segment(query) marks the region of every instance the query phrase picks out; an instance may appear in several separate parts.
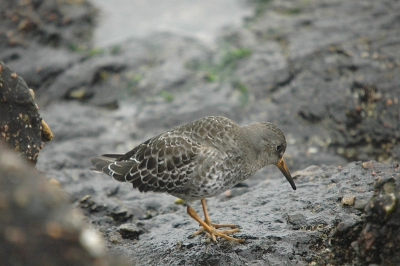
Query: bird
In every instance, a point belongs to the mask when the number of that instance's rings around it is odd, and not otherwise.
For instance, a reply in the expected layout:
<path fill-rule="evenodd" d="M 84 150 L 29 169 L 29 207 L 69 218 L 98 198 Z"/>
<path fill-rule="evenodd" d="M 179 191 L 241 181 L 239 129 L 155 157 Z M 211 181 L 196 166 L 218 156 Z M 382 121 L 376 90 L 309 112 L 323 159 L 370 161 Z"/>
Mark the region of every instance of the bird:
<path fill-rule="evenodd" d="M 200 229 L 190 236 L 194 237 L 204 231 L 216 243 L 218 237 L 233 241 L 244 242 L 244 239 L 236 238 L 230 235 L 241 230 L 234 224 L 220 224 L 212 223 L 208 213 L 205 199 L 219 195 L 239 183 L 249 178 L 262 168 L 268 165 L 274 164 L 279 168 L 290 184 L 293 190 L 296 190 L 296 186 L 285 162 L 283 156 L 287 146 L 285 137 L 282 131 L 271 122 L 258 122 L 242 126 L 228 118 L 220 116 L 207 116 L 184 125 L 177 126 L 145 141 L 125 154 L 105 154 L 90 158 L 95 171 L 104 173 L 112 177 L 117 181 L 130 183 L 141 192 L 151 192 L 166 193 L 184 200 L 186 204 L 188 215 L 199 223 Z M 192 205 L 196 200 L 200 200 L 204 215 L 204 220 L 200 218 Z M 223 230 L 219 228 L 231 228 Z"/>

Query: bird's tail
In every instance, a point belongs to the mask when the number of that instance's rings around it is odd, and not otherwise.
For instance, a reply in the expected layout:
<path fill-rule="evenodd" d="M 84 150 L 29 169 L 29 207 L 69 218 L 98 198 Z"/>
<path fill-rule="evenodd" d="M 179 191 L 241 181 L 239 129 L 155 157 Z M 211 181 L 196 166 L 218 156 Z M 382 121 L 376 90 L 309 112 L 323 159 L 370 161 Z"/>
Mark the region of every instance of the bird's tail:
<path fill-rule="evenodd" d="M 126 169 L 119 169 L 121 168 L 125 168 L 128 166 L 124 167 L 127 162 L 122 162 L 124 161 L 119 162 L 118 159 L 123 155 L 121 154 L 104 154 L 97 157 L 94 157 L 90 158 L 90 162 L 92 163 L 95 168 L 91 168 L 92 171 L 99 173 L 104 173 L 112 177 L 116 180 L 122 182 L 126 182 L 125 176 L 126 172 Z M 118 171 L 118 170 L 122 170 L 123 171 Z"/>

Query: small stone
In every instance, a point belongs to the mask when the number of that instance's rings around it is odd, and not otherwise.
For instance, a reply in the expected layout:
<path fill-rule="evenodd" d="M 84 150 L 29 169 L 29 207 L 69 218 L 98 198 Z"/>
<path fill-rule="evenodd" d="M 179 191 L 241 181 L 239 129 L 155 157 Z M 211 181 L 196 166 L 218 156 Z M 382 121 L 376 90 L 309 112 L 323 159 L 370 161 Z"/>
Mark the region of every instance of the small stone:
<path fill-rule="evenodd" d="M 360 200 L 358 199 L 355 203 L 354 208 L 362 211 L 368 203 L 368 200 L 362 199 L 364 200 Z"/>
<path fill-rule="evenodd" d="M 373 164 L 370 160 L 369 162 L 364 162 L 362 163 L 362 167 L 365 169 L 372 169 L 373 168 Z"/>
<path fill-rule="evenodd" d="M 41 123 L 42 127 L 42 140 L 45 141 L 51 141 L 53 137 L 53 134 L 50 128 L 44 120 L 42 119 Z"/>
<path fill-rule="evenodd" d="M 30 89 L 29 90 L 29 91 L 33 99 L 35 98 L 35 95 L 34 90 Z"/>
<path fill-rule="evenodd" d="M 115 233 L 111 233 L 109 237 L 109 241 L 114 244 L 119 244 L 123 242 L 123 240 L 120 234 Z"/>
<path fill-rule="evenodd" d="M 79 88 L 81 89 L 76 89 L 71 91 L 69 95 L 69 97 L 76 99 L 80 99 L 84 98 L 87 94 L 86 89 L 84 88 Z"/>
<path fill-rule="evenodd" d="M 353 195 L 347 195 L 343 197 L 341 201 L 342 205 L 345 206 L 350 206 L 354 205 L 355 200 L 355 196 Z"/>
<path fill-rule="evenodd" d="M 292 214 L 287 216 L 287 220 L 288 224 L 291 224 L 295 230 L 296 229 L 305 228 L 307 225 L 306 217 L 302 214 L 300 213 L 296 213 L 298 214 Z"/>
<path fill-rule="evenodd" d="M 95 204 L 93 200 L 92 200 L 90 195 L 87 195 L 83 197 L 79 202 L 80 207 L 83 208 L 87 208 Z"/>
<path fill-rule="evenodd" d="M 144 231 L 143 230 L 138 228 L 135 224 L 122 224 L 119 228 L 118 230 L 121 235 L 121 237 L 125 239 L 129 239 L 133 240 L 136 239 L 138 240 L 140 235 L 144 233 Z"/>
<path fill-rule="evenodd" d="M 334 235 L 340 237 L 338 236 L 342 236 L 352 231 L 357 222 L 355 219 L 345 217 L 343 221 L 342 221 L 336 226 L 336 230 L 334 231 Z"/>
<path fill-rule="evenodd" d="M 82 198 L 80 201 L 81 203 L 86 202 L 92 197 L 90 195 L 86 195 L 83 197 Z"/>

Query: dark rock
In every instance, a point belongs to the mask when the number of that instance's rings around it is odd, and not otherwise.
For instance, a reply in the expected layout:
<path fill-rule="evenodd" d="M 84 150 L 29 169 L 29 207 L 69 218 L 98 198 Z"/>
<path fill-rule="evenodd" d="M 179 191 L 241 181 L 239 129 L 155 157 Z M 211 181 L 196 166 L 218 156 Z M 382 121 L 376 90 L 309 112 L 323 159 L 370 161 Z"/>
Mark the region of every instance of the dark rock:
<path fill-rule="evenodd" d="M 374 162 L 368 162 L 369 167 L 367 170 L 369 174 L 379 173 L 378 179 L 379 189 L 374 191 L 374 195 L 368 201 L 365 208 L 365 217 L 361 220 L 350 217 L 339 223 L 332 239 L 341 242 L 341 244 L 348 243 L 352 240 L 351 246 L 355 252 L 356 256 L 352 261 L 361 265 L 365 263 L 376 263 L 380 265 L 397 265 L 400 260 L 398 246 L 399 240 L 397 236 L 399 233 L 399 219 L 400 213 L 397 207 L 399 194 L 400 173 L 398 169 L 394 168 Z M 344 253 L 337 248 L 335 252 Z"/>
<path fill-rule="evenodd" d="M 0 130 L 1 136 L 10 147 L 29 162 L 36 164 L 39 152 L 44 147 L 44 141 L 49 141 L 52 137 L 52 133 L 47 125 L 38 113 L 38 106 L 35 104 L 33 91 L 29 90 L 24 80 L 16 73 L 8 68 L 4 63 L 0 61 L 0 114 Z"/>
<path fill-rule="evenodd" d="M 195 86 L 192 92 L 188 93 L 189 92 L 173 94 L 174 98 L 171 102 L 167 102 L 163 99 L 154 99 L 141 108 L 141 112 L 137 114 L 136 121 L 137 125 L 140 131 L 147 131 L 147 130 L 161 127 L 166 129 L 180 123 L 180 121 L 191 121 L 209 115 L 216 114 L 235 118 L 240 117 L 239 100 L 232 87 L 228 85 L 210 84 L 201 86 Z M 166 115 L 165 110 L 170 110 Z M 227 99 L 232 99 L 229 101 L 225 100 Z"/>
<path fill-rule="evenodd" d="M 252 55 L 247 59 L 240 62 L 235 72 L 241 78 L 241 82 L 248 88 L 249 92 L 258 98 L 262 98 L 266 97 L 283 85 L 289 83 L 292 77 L 290 71 L 288 62 L 283 55 L 282 50 L 278 42 L 268 42 L 261 46 L 257 46 L 252 49 Z M 268 72 L 268 75 L 264 74 Z"/>
<path fill-rule="evenodd" d="M 8 47 L 27 47 L 32 41 L 49 46 L 58 47 L 62 46 L 67 47 L 73 45 L 77 46 L 82 45 L 89 43 L 94 22 L 96 11 L 89 1 L 69 2 L 52 0 L 20 2 L 1 0 L 2 9 L 0 11 L 0 20 L 4 22 L 0 26 L 0 38 L 5 40 L 0 43 L 0 51 L 4 51 Z"/>
<path fill-rule="evenodd" d="M 76 52 L 84 50 L 89 50 L 96 11 L 89 1 L 69 2 L 52 0 L 19 2 L 2 0 L 0 3 L 1 8 L 0 13 L 0 19 L 3 23 L 0 26 L 0 60 L 4 61 L 9 67 L 18 70 L 18 73 L 23 76 L 30 87 L 36 90 L 38 96 L 45 95 L 45 91 L 54 81 L 56 77 L 77 62 L 82 60 L 83 56 Z"/>
<path fill-rule="evenodd" d="M 113 103 L 122 98 L 131 85 L 129 83 L 133 81 L 132 73 L 136 72 L 139 67 L 150 63 L 150 58 L 149 48 L 145 46 L 143 42 L 135 40 L 131 40 L 119 46 L 118 53 L 114 53 L 108 50 L 96 55 L 83 57 L 82 62 L 75 62 L 75 64 L 59 75 L 49 87 L 45 96 L 48 101 L 53 100 L 73 99 L 101 106 L 108 106 Z"/>
<path fill-rule="evenodd" d="M 297 176 L 296 183 L 300 189 L 294 192 L 289 190 L 283 178 L 259 185 L 251 191 L 224 203 L 216 199 L 209 199 L 209 210 L 212 221 L 221 223 L 235 221 L 243 230 L 234 236 L 247 239 L 245 244 L 230 243 L 221 240 L 218 244 L 208 243 L 206 237 L 186 238 L 197 229 L 197 224 L 188 217 L 184 208 L 180 208 L 173 213 L 158 215 L 148 220 L 148 231 L 140 236 L 139 242 L 132 242 L 132 248 L 125 251 L 133 264 L 146 260 L 149 264 L 172 264 L 178 262 L 184 265 L 190 264 L 213 263 L 220 265 L 240 265 L 245 261 L 252 264 L 261 261 L 272 264 L 276 262 L 303 265 L 310 263 L 321 265 L 325 263 L 338 264 L 353 263 L 360 265 L 367 261 L 364 254 L 369 247 L 363 247 L 363 231 L 368 230 L 369 218 L 365 219 L 363 213 L 352 206 L 342 206 L 337 199 L 344 187 L 358 199 L 368 197 L 373 199 L 380 196 L 375 195 L 373 171 L 379 171 L 383 177 L 395 176 L 396 184 L 400 181 L 400 173 L 389 166 L 372 162 L 374 169 L 365 169 L 359 164 L 352 163 L 340 169 L 334 167 L 316 168 L 312 171 L 308 170 Z M 370 262 L 387 265 L 396 265 L 398 259 L 397 246 L 384 246 L 386 258 L 373 257 Z M 379 221 L 386 217 L 393 222 L 400 217 L 393 207 L 389 213 L 376 212 Z M 384 229 L 375 229 L 374 233 L 386 235 L 388 224 L 374 224 Z M 158 199 L 158 195 L 152 194 L 152 199 L 162 204 L 163 198 Z M 397 227 L 393 223 L 391 231 L 394 236 Z M 331 183 L 329 176 L 334 176 L 337 182 Z M 118 196 L 124 202 L 127 194 Z M 380 247 L 376 245 L 376 254 L 379 254 Z M 397 240 L 393 237 L 390 243 L 395 244 Z M 349 175 L 359 177 L 348 180 Z M 390 186 L 387 191 L 393 191 Z M 303 213 L 297 213 L 300 208 Z M 278 198 L 277 195 L 286 195 Z M 292 239 L 296 239 L 294 245 Z"/>
<path fill-rule="evenodd" d="M 398 54 L 393 47 L 400 47 L 399 39 L 393 37 L 398 30 L 398 23 L 394 23 L 397 17 L 395 10 L 399 9 L 398 4 L 390 1 L 382 2 L 378 4 L 374 2 L 352 3 L 339 0 L 329 6 L 317 1 L 313 1 L 303 6 L 295 2 L 281 1 L 271 1 L 269 10 L 253 20 L 249 27 L 260 39 L 259 44 L 266 46 L 271 40 L 277 40 L 286 54 L 291 77 L 288 82 L 280 85 L 276 93 L 269 96 L 273 101 L 286 110 L 282 112 L 273 112 L 276 107 L 257 109 L 260 113 L 264 109 L 271 110 L 268 120 L 284 121 L 289 127 L 297 128 L 296 138 L 325 149 L 331 150 L 351 160 L 375 158 L 380 161 L 389 162 L 399 159 L 397 149 L 399 141 L 400 116 L 399 109 L 400 79 L 395 73 L 399 71 Z M 342 8 L 352 13 L 341 12 Z M 385 36 L 382 40 L 381 32 L 385 32 Z M 274 75 L 266 71 L 265 76 Z M 382 49 L 378 43 L 386 47 Z M 372 16 L 373 20 L 367 21 Z M 259 73 L 265 70 L 259 69 Z"/>
<path fill-rule="evenodd" d="M 0 146 L 0 246 L 0 259 L 3 265 L 92 265 L 96 264 L 107 265 L 128 265 L 120 258 L 111 258 L 105 252 L 103 240 L 93 229 L 89 229 L 83 222 L 83 215 L 77 210 L 71 208 L 66 194 L 61 190 L 36 173 L 34 168 L 16 157 L 14 153 L 8 150 L 2 141 Z"/>
<path fill-rule="evenodd" d="M 59 49 L 52 47 L 43 46 L 39 44 L 31 43 L 29 47 L 23 48 L 19 47 L 7 49 L 0 54 L 1 57 L 8 67 L 14 69 L 18 69 L 18 73 L 25 78 L 24 79 L 29 86 L 34 89 L 38 98 L 42 98 L 50 85 L 53 84 L 57 76 L 61 74 L 75 63 L 82 59 L 82 55 L 63 49 Z"/>
<path fill-rule="evenodd" d="M 292 225 L 293 226 L 292 229 L 294 230 L 298 230 L 301 228 L 305 228 L 306 226 L 306 218 L 304 215 L 297 213 L 299 214 L 294 214 L 288 215 L 287 220 L 288 224 Z"/>
<path fill-rule="evenodd" d="M 120 225 L 118 230 L 122 237 L 122 238 L 127 239 L 134 240 L 134 239 L 138 240 L 140 235 L 144 233 L 144 231 L 143 230 L 138 228 L 135 224 L 123 224 L 121 225 Z"/>

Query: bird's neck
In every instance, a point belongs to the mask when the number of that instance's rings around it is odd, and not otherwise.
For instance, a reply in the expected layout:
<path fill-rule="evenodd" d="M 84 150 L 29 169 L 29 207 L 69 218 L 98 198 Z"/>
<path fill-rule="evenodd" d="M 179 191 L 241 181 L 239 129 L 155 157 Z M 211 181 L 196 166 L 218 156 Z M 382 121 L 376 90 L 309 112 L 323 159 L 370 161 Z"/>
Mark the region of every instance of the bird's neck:
<path fill-rule="evenodd" d="M 246 125 L 241 128 L 242 130 L 243 141 L 245 145 L 242 147 L 246 147 L 246 151 L 244 154 L 247 156 L 246 161 L 249 162 L 249 167 L 253 168 L 255 168 L 250 170 L 255 172 L 257 171 L 265 166 L 263 161 L 261 157 L 260 156 L 261 153 L 260 144 L 257 140 L 258 138 L 256 137 L 258 128 L 255 122 L 255 124 Z"/>

